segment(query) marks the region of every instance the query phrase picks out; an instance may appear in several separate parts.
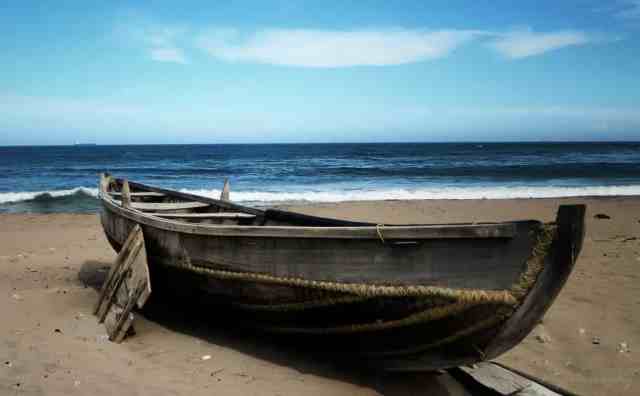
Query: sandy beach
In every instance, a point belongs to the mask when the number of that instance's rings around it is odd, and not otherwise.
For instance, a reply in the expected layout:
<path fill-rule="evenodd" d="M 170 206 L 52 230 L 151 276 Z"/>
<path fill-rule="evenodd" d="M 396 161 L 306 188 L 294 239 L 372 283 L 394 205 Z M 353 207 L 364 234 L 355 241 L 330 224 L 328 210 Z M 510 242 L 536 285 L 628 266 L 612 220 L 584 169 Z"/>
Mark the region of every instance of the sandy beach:
<path fill-rule="evenodd" d="M 91 313 L 98 294 L 96 286 L 115 256 L 104 236 L 97 216 L 76 214 L 2 214 L 0 218 L 0 311 L 3 315 L 0 325 L 0 395 L 177 395 L 181 394 L 264 395 L 375 395 L 406 395 L 413 394 L 450 395 L 465 394 L 448 376 L 428 373 L 382 375 L 341 367 L 306 356 L 303 350 L 288 350 L 250 335 L 233 332 L 229 326 L 217 328 L 196 318 L 181 316 L 179 312 L 168 312 L 162 315 L 139 315 L 136 324 L 137 334 L 121 344 L 109 343 L 103 327 Z M 387 201 L 305 205 L 290 208 L 309 214 L 384 223 L 429 223 L 528 219 L 552 220 L 560 203 L 587 203 L 587 233 L 583 250 L 569 281 L 543 321 L 523 343 L 499 358 L 501 362 L 582 395 L 637 395 L 640 387 L 640 197 L 556 199 Z"/>

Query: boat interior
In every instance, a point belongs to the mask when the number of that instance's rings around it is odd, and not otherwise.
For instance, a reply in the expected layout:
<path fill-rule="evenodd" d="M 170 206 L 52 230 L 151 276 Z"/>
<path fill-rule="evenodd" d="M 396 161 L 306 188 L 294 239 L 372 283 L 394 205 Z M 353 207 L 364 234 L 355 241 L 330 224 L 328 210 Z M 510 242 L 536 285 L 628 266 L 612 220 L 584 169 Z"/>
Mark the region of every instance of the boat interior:
<path fill-rule="evenodd" d="M 239 205 L 229 201 L 229 184 L 226 180 L 219 200 L 181 192 L 154 187 L 109 177 L 104 177 L 105 184 L 102 188 L 116 204 L 123 205 L 123 194 L 125 200 L 130 207 L 146 214 L 165 219 L 179 222 L 220 225 L 277 226 L 337 227 L 360 226 L 376 226 L 372 223 L 358 222 L 325 218 L 284 211 L 276 209 L 269 209 L 263 210 Z"/>

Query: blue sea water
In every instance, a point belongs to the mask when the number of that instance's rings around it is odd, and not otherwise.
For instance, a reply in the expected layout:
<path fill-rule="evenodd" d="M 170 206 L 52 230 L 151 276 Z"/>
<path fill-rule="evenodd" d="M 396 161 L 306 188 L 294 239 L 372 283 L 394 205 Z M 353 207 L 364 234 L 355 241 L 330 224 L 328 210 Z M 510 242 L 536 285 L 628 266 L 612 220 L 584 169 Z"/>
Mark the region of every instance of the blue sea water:
<path fill-rule="evenodd" d="M 286 202 L 334 202 L 346 200 L 504 198 L 549 197 L 588 195 L 640 195 L 640 143 L 542 143 L 386 144 L 284 144 L 262 145 L 173 145 L 0 147 L 0 212 L 84 212 L 97 210 L 96 188 L 99 172 L 106 172 L 132 180 L 218 198 L 225 176 L 231 180 L 231 200 L 253 205 L 264 206 Z"/>

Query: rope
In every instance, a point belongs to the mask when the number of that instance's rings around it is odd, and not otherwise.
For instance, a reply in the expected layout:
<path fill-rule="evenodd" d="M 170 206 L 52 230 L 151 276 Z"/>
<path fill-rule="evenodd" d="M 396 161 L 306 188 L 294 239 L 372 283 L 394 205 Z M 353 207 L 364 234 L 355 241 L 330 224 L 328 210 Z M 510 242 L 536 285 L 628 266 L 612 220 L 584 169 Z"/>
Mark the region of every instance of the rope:
<path fill-rule="evenodd" d="M 366 356 L 375 357 L 385 357 L 416 354 L 418 353 L 454 342 L 464 337 L 489 328 L 499 323 L 503 318 L 499 316 L 493 316 L 480 321 L 474 324 L 437 341 L 404 349 L 398 349 L 390 351 L 376 352 L 367 353 Z"/>
<path fill-rule="evenodd" d="M 470 308 L 486 304 L 499 304 L 495 314 L 438 341 L 406 349 L 383 352 L 379 356 L 389 356 L 416 353 L 450 343 L 468 335 L 496 325 L 512 314 L 525 297 L 541 272 L 548 252 L 557 233 L 557 228 L 552 225 L 545 225 L 537 232 L 530 256 L 525 263 L 525 271 L 509 290 L 452 289 L 445 287 L 418 285 L 404 285 L 400 286 L 319 281 L 288 277 L 281 277 L 265 274 L 222 270 L 193 265 L 185 251 L 182 262 L 170 265 L 176 268 L 210 276 L 222 280 L 244 281 L 320 290 L 328 292 L 347 293 L 345 297 L 279 304 L 233 304 L 242 308 L 269 311 L 279 311 L 295 310 L 361 302 L 376 297 L 419 297 L 452 299 L 457 302 L 443 306 L 432 307 L 400 319 L 322 328 L 264 327 L 267 331 L 287 333 L 326 334 L 339 334 L 376 331 L 408 326 L 435 320 L 461 313 Z M 384 240 L 379 224 L 375 227 L 383 244 Z"/>
<path fill-rule="evenodd" d="M 229 271 L 194 265 L 190 261 L 188 255 L 184 254 L 182 262 L 169 265 L 176 268 L 206 275 L 224 280 L 245 281 L 305 288 L 334 292 L 345 293 L 362 297 L 442 297 L 464 301 L 477 302 L 502 300 L 506 305 L 512 305 L 521 299 L 535 281 L 544 264 L 545 257 L 554 237 L 556 229 L 554 226 L 545 226 L 539 233 L 533 248 L 531 257 L 526 261 L 526 269 L 519 279 L 510 290 L 455 289 L 444 287 L 420 285 L 403 285 L 399 286 L 321 281 L 289 277 L 279 277 L 271 275 L 258 273 Z"/>
<path fill-rule="evenodd" d="M 344 297 L 331 297 L 324 299 L 281 304 L 239 304 L 244 308 L 266 311 L 291 311 L 342 304 L 357 303 L 375 297 L 417 297 L 455 299 L 454 303 L 443 306 L 432 307 L 399 319 L 321 328 L 259 326 L 268 331 L 280 333 L 325 334 L 349 334 L 379 331 L 405 327 L 437 320 L 450 316 L 459 315 L 471 308 L 487 304 L 499 304 L 494 314 L 458 330 L 448 336 L 427 344 L 415 345 L 407 348 L 368 353 L 373 358 L 381 358 L 415 354 L 453 343 L 471 335 L 497 326 L 513 314 L 537 279 L 543 267 L 550 248 L 557 234 L 557 228 L 552 225 L 546 225 L 536 232 L 531 254 L 525 264 L 525 270 L 509 290 L 493 290 L 454 289 L 443 287 L 416 285 L 405 285 L 399 286 L 318 281 L 256 273 L 228 271 L 193 265 L 185 251 L 182 262 L 173 264 L 177 268 L 214 277 L 222 280 L 245 281 L 313 289 L 328 292 L 347 293 Z M 381 231 L 382 223 L 376 226 L 380 240 L 384 243 L 384 238 Z"/>
<path fill-rule="evenodd" d="M 532 253 L 526 263 L 525 271 L 521 275 L 518 281 L 512 287 L 510 291 L 514 297 L 523 302 L 525 296 L 526 296 L 537 279 L 544 266 L 545 261 L 548 253 L 557 233 L 557 226 L 548 224 L 543 226 L 536 236 L 536 240 L 532 248 Z"/>
<path fill-rule="evenodd" d="M 442 306 L 436 307 L 412 314 L 400 319 L 385 321 L 378 321 L 369 323 L 338 326 L 333 327 L 319 328 L 284 327 L 270 326 L 262 327 L 270 332 L 286 333 L 309 334 L 342 334 L 368 332 L 386 330 L 434 321 L 463 312 L 473 307 L 494 302 L 489 301 L 479 302 L 472 302 L 464 301 Z M 497 301 L 494 303 L 505 303 L 502 301 Z"/>
<path fill-rule="evenodd" d="M 333 298 L 329 298 L 318 300 L 313 300 L 301 302 L 274 304 L 262 304 L 240 303 L 231 303 L 236 307 L 247 310 L 262 311 L 301 311 L 306 309 L 326 307 L 343 304 L 351 304 L 363 302 L 374 298 L 376 297 L 346 296 L 347 297 Z"/>
<path fill-rule="evenodd" d="M 210 276 L 223 280 L 230 280 L 247 281 L 268 284 L 273 284 L 345 293 L 365 297 L 442 297 L 472 302 L 493 301 L 500 300 L 507 304 L 512 304 L 518 302 L 508 290 L 453 289 L 445 287 L 417 285 L 408 285 L 396 286 L 369 284 L 349 283 L 309 280 L 300 278 L 280 277 L 265 274 L 246 272 L 239 272 L 209 268 L 191 264 L 188 259 L 179 264 L 168 264 L 172 267 Z"/>

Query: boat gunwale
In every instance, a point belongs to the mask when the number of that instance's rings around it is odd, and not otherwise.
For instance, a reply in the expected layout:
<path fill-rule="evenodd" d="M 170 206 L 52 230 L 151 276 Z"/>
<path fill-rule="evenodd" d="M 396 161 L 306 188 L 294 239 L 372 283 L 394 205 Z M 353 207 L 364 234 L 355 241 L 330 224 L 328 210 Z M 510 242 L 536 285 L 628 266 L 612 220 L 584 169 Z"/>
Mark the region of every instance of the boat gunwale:
<path fill-rule="evenodd" d="M 100 185 L 100 198 L 104 206 L 108 209 L 131 220 L 150 226 L 170 231 L 192 234 L 218 236 L 282 237 L 289 238 L 326 238 L 349 239 L 409 239 L 509 239 L 517 236 L 517 223 L 530 222 L 532 226 L 543 223 L 536 220 L 526 220 L 510 222 L 490 223 L 431 224 L 427 225 L 386 225 L 382 224 L 365 226 L 307 226 L 289 225 L 285 226 L 275 225 L 231 225 L 190 223 L 158 217 L 152 213 L 144 212 L 140 210 L 121 206 L 120 201 L 113 199 L 105 186 Z M 264 217 L 265 212 L 260 210 L 210 198 L 193 196 L 194 201 L 231 208 Z M 132 186 L 144 189 L 160 190 L 169 195 L 175 191 L 155 188 L 138 183 L 129 182 Z"/>

